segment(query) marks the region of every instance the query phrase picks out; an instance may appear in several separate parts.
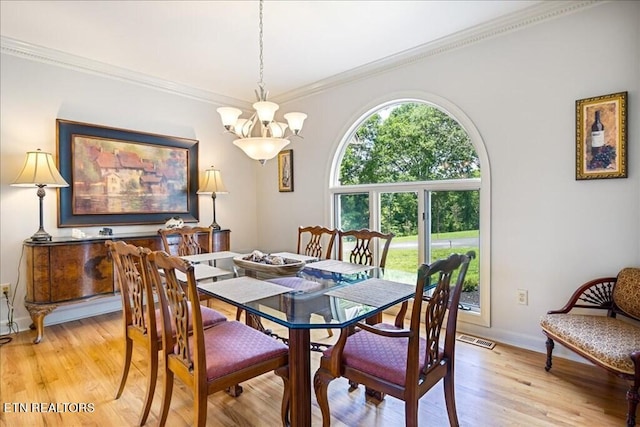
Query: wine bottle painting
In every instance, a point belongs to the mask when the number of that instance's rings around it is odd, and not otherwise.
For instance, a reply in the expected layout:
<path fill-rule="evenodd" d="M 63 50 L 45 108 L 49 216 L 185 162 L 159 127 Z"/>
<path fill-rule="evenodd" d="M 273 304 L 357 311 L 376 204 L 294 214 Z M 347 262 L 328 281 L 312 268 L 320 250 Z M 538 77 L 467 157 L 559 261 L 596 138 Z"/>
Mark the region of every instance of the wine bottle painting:
<path fill-rule="evenodd" d="M 589 155 L 590 159 L 587 164 L 587 170 L 607 169 L 614 167 L 616 154 L 614 141 L 607 141 L 606 136 L 606 129 L 611 133 L 615 133 L 615 122 L 608 120 L 608 124 L 605 129 L 603 122 L 602 111 L 602 106 L 597 106 L 592 108 L 597 108 L 592 115 L 594 118 L 589 133 L 587 133 L 587 139 L 590 139 L 590 143 L 591 149 Z"/>
<path fill-rule="evenodd" d="M 626 176 L 626 92 L 609 95 L 576 101 L 576 113 L 577 117 L 576 140 L 577 145 L 576 158 L 576 179 L 618 178 Z"/>

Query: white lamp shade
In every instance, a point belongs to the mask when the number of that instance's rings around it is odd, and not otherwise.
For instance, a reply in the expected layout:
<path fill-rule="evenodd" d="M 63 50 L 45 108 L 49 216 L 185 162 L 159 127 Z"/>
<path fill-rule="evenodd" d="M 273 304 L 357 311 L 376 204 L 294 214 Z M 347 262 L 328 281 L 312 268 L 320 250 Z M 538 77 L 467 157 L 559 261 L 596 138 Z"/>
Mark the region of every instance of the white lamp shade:
<path fill-rule="evenodd" d="M 253 104 L 253 107 L 256 111 L 258 115 L 259 119 L 262 123 L 267 124 L 273 121 L 275 113 L 279 108 L 278 104 L 272 102 L 266 101 L 261 101 Z"/>
<path fill-rule="evenodd" d="M 305 113 L 297 112 L 292 112 L 284 115 L 284 118 L 288 121 L 289 127 L 296 134 L 302 129 L 304 120 L 308 117 Z"/>
<path fill-rule="evenodd" d="M 243 139 L 237 139 L 232 143 L 244 151 L 247 156 L 255 160 L 264 161 L 274 158 L 290 141 L 286 139 L 276 138 L 247 138 Z"/>
<path fill-rule="evenodd" d="M 242 111 L 236 108 L 230 107 L 219 107 L 216 111 L 220 114 L 223 125 L 226 128 L 230 128 L 234 127 L 239 117 L 242 113 Z"/>
<path fill-rule="evenodd" d="M 51 187 L 68 187 L 69 185 L 60 174 L 56 167 L 51 154 L 43 152 L 39 150 L 28 152 L 22 169 L 19 175 L 11 185 L 23 187 L 31 187 L 35 185 L 45 185 Z"/>
<path fill-rule="evenodd" d="M 228 193 L 228 192 L 223 182 L 220 171 L 212 167 L 212 168 L 206 170 L 204 179 L 202 184 L 197 192 L 199 194 L 224 193 Z"/>
<path fill-rule="evenodd" d="M 275 121 L 270 123 L 269 123 L 268 127 L 270 131 L 273 138 L 280 138 L 284 137 L 286 129 L 287 129 L 288 125 L 284 123 Z"/>

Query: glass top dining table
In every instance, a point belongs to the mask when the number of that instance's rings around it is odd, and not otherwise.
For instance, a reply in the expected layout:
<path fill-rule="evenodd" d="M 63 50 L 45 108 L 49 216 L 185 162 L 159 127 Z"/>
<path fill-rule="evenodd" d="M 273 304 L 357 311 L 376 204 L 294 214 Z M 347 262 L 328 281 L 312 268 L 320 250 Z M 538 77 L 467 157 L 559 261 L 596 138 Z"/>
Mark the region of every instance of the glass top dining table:
<path fill-rule="evenodd" d="M 333 260 L 325 260 L 306 264 L 294 277 L 281 277 L 276 280 L 260 280 L 257 275 L 248 268 L 243 276 L 211 283 L 198 283 L 199 292 L 224 301 L 260 318 L 267 319 L 288 329 L 290 405 L 290 421 L 293 426 L 311 426 L 311 406 L 310 329 L 346 328 L 372 316 L 379 317 L 383 311 L 411 298 L 415 292 L 416 275 Z M 246 315 L 247 323 L 257 327 L 255 316 Z"/>

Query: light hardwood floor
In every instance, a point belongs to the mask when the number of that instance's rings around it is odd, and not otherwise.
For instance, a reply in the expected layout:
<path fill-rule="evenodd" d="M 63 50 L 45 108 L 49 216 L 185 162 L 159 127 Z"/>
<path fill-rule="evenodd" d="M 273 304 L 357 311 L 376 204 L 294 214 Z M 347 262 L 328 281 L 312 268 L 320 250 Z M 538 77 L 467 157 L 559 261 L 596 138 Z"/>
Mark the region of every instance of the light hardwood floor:
<path fill-rule="evenodd" d="M 0 426 L 133 426 L 137 421 L 142 404 L 148 363 L 141 352 L 134 349 L 134 361 L 121 399 L 113 400 L 122 364 L 122 336 L 120 312 L 46 327 L 44 340 L 39 345 L 32 345 L 33 332 L 27 331 L 14 336 L 11 342 L 0 347 Z M 625 425 L 627 383 L 595 367 L 557 358 L 550 373 L 544 371 L 545 355 L 499 344 L 492 351 L 458 341 L 456 372 L 456 399 L 459 419 L 461 426 L 621 426 Z M 282 385 L 280 378 L 271 373 L 243 384 L 244 392 L 238 399 L 221 392 L 209 397 L 208 422 L 209 426 L 278 426 Z M 349 393 L 347 383 L 343 379 L 332 382 L 329 391 L 333 426 L 399 426 L 404 424 L 404 403 L 388 396 L 379 406 L 365 400 L 362 388 Z M 421 399 L 419 418 L 421 426 L 448 426 L 441 383 Z M 177 380 L 167 426 L 189 426 L 193 424 L 191 394 Z M 162 373 L 147 425 L 157 425 L 162 391 Z M 33 412 L 32 403 L 42 403 L 45 410 L 51 402 L 66 412 Z M 313 397 L 313 426 L 320 426 L 322 421 L 320 412 Z M 212 304 L 232 319 L 236 310 L 221 303 Z M 79 404 L 92 404 L 92 412 L 78 412 Z M 326 335 L 326 331 L 320 329 L 311 339 L 321 341 Z M 319 354 L 312 354 L 312 372 L 317 368 Z M 12 404 L 28 405 L 29 412 L 17 412 L 20 408 Z"/>

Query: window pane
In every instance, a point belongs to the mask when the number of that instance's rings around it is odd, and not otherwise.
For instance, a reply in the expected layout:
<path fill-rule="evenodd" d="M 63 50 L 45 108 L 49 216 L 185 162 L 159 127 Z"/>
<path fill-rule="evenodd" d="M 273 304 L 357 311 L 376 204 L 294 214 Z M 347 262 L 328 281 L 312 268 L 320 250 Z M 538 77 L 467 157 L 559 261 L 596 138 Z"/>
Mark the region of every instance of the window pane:
<path fill-rule="evenodd" d="M 474 310 L 478 310 L 480 305 L 479 270 L 479 191 L 439 191 L 431 193 L 431 213 L 430 217 L 431 235 L 430 258 L 431 262 L 447 257 L 453 253 L 465 253 L 471 250 L 475 251 L 477 257 L 472 260 L 466 275 L 461 298 L 461 304 Z"/>
<path fill-rule="evenodd" d="M 397 192 L 395 193 L 382 193 L 380 205 L 381 232 L 386 233 L 393 232 L 395 235 L 391 243 L 386 262 L 386 267 L 390 269 L 404 271 L 415 275 L 419 264 L 418 235 L 418 196 L 416 192 Z"/>
<path fill-rule="evenodd" d="M 343 230 L 364 229 L 369 228 L 370 221 L 369 208 L 369 193 L 356 193 L 354 194 L 340 194 L 336 195 L 338 219 L 336 217 L 336 227 Z M 343 259 L 348 260 L 349 256 L 348 253 L 354 246 L 349 244 L 349 241 L 346 237 L 343 241 Z"/>
<path fill-rule="evenodd" d="M 361 124 L 345 149 L 344 156 L 341 163 L 339 181 L 341 185 L 351 185 L 381 183 L 427 181 L 479 177 L 479 161 L 468 134 L 454 119 L 439 109 L 427 104 L 419 103 L 404 103 L 388 107 L 372 115 Z"/>
<path fill-rule="evenodd" d="M 344 230 L 369 228 L 369 193 L 358 193 L 354 194 L 338 194 L 339 216 L 337 223 L 337 227 Z"/>

